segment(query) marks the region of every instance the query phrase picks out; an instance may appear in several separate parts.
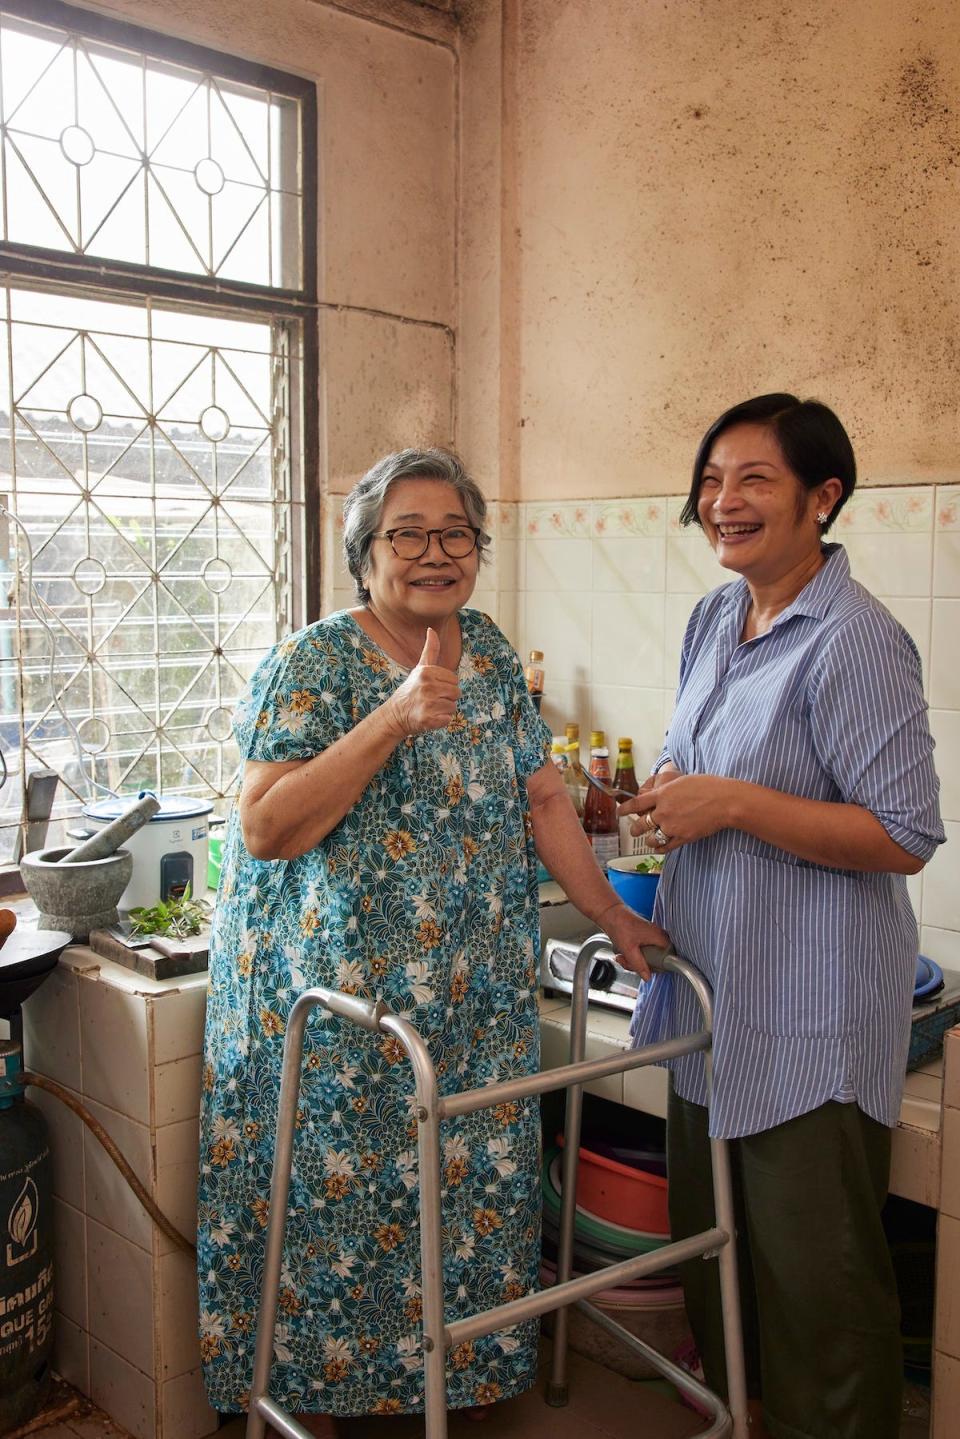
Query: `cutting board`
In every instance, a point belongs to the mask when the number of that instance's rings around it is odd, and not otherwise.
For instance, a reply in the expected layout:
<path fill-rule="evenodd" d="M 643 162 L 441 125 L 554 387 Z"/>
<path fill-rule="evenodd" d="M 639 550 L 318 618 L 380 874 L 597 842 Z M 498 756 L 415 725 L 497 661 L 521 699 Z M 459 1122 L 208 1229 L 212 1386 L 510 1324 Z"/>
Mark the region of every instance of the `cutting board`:
<path fill-rule="evenodd" d="M 88 943 L 94 952 L 142 975 L 159 980 L 203 972 L 208 968 L 209 929 L 205 928 L 199 935 L 180 939 L 170 939 L 154 936 L 131 943 L 112 930 L 99 930 L 91 932 Z"/>

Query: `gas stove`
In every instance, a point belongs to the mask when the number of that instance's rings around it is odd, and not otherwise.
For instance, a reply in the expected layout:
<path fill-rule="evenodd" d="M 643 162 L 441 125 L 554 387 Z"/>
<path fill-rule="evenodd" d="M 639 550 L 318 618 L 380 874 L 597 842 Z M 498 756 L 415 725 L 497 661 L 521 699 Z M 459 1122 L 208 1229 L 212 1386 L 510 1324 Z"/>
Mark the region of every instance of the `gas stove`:
<path fill-rule="evenodd" d="M 635 1005 L 640 976 L 616 963 L 612 949 L 601 949 L 594 960 L 588 993 L 589 1003 L 632 1014 Z M 541 955 L 541 984 L 545 993 L 572 994 L 575 965 L 582 940 L 553 938 L 546 941 Z"/>

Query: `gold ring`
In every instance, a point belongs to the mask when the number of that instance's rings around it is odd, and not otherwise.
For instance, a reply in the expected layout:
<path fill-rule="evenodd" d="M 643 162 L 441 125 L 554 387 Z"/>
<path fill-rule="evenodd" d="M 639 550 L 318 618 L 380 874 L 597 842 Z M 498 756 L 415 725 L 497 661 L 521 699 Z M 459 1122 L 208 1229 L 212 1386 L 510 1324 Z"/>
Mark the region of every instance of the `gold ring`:
<path fill-rule="evenodd" d="M 652 811 L 647 811 L 644 818 L 645 827 L 650 831 L 657 829 L 657 822 Z"/>

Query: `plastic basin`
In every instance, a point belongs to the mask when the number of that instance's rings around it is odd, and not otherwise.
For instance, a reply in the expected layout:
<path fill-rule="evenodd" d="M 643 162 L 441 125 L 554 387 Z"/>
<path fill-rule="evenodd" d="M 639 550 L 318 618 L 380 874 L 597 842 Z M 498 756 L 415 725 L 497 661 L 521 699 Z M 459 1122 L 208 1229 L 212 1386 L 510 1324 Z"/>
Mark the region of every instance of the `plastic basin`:
<path fill-rule="evenodd" d="M 641 873 L 636 870 L 637 856 L 609 860 L 607 867 L 607 876 L 612 887 L 626 905 L 647 919 L 652 917 L 657 888 L 660 878 L 659 874 L 651 874 Z"/>
<path fill-rule="evenodd" d="M 575 1219 L 575 1233 L 578 1243 L 582 1241 L 602 1253 L 622 1258 L 650 1252 L 661 1247 L 669 1241 L 669 1227 L 640 1229 L 602 1218 L 593 1212 L 583 1200 L 579 1181 Z M 548 1150 L 545 1155 L 542 1174 L 544 1209 L 545 1215 L 555 1224 L 559 1223 L 561 1204 L 559 1187 L 558 1150 Z"/>
<path fill-rule="evenodd" d="M 615 1225 L 638 1231 L 657 1234 L 669 1234 L 668 1204 L 668 1181 L 664 1176 L 628 1165 L 581 1147 L 579 1153 L 577 1203 L 594 1216 Z"/>

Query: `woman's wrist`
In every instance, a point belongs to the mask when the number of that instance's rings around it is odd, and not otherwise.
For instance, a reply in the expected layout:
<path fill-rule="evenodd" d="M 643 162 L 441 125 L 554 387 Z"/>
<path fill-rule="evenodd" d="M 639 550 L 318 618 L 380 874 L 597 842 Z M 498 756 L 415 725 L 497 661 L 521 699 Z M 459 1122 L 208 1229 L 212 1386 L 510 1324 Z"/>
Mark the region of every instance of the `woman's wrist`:
<path fill-rule="evenodd" d="M 592 922 L 603 928 L 603 920 L 613 911 L 627 907 L 622 900 L 614 896 L 611 900 L 592 916 Z"/>
<path fill-rule="evenodd" d="M 719 781 L 721 786 L 720 807 L 722 822 L 720 828 L 731 829 L 745 829 L 749 803 L 748 791 L 756 788 L 745 781 L 724 778 Z"/>
<path fill-rule="evenodd" d="M 370 718 L 377 718 L 384 737 L 392 741 L 394 747 L 404 741 L 408 736 L 408 732 L 403 724 L 395 696 L 390 696 L 373 714 Z"/>

